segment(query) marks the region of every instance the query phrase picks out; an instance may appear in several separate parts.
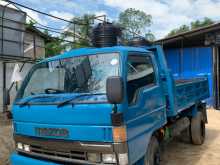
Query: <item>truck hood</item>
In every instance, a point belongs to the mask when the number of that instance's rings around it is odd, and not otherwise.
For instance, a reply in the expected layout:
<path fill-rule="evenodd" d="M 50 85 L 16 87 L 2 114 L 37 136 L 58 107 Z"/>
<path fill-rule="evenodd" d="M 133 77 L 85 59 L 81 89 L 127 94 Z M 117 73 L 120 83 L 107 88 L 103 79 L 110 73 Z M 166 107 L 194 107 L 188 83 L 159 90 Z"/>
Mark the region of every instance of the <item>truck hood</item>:
<path fill-rule="evenodd" d="M 18 105 L 13 105 L 13 114 L 15 134 L 19 134 L 29 136 L 50 138 L 86 141 L 112 141 L 112 135 L 111 116 L 112 106 L 106 102 L 101 104 L 84 104 L 66 105 L 62 107 L 58 108 L 57 105 L 29 105 L 21 107 Z M 46 130 L 68 130 L 68 136 L 57 136 L 54 134 L 39 134 L 39 131 L 35 131 L 40 128 Z"/>

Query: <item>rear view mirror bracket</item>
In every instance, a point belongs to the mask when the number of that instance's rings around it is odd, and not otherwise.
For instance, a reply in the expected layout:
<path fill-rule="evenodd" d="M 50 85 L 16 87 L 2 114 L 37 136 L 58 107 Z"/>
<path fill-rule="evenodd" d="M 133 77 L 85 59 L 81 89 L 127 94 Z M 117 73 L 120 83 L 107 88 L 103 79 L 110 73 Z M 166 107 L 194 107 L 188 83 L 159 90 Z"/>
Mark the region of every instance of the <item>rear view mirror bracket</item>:
<path fill-rule="evenodd" d="M 117 104 L 121 103 L 123 101 L 124 95 L 124 87 L 122 78 L 118 76 L 111 76 L 113 77 L 109 77 L 106 82 L 106 86 L 107 98 L 109 102 L 109 103 L 113 104 L 113 113 L 116 113 L 117 111 Z"/>

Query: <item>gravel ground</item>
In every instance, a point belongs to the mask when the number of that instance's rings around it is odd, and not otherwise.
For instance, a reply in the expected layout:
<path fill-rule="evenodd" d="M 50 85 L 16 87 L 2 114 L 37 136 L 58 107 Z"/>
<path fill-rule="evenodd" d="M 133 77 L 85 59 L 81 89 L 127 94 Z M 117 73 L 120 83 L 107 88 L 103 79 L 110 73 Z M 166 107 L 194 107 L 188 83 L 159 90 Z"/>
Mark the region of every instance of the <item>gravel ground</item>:
<path fill-rule="evenodd" d="M 11 164 L 9 162 L 9 156 L 10 154 L 13 150 L 14 144 L 13 146 L 12 134 L 11 127 L 8 123 L 8 125 L 0 125 L 0 165 L 7 165 Z"/>
<path fill-rule="evenodd" d="M 206 139 L 204 144 L 200 146 L 197 146 L 185 143 L 178 141 L 173 141 L 167 145 L 165 151 L 162 155 L 162 165 L 220 165 L 220 111 L 210 110 L 208 112 L 208 123 L 206 126 Z"/>
<path fill-rule="evenodd" d="M 205 143 L 201 146 L 196 146 L 178 141 L 179 140 L 175 140 L 171 142 L 165 147 L 165 151 L 162 154 L 162 158 L 161 165 L 220 165 L 220 111 L 209 110 L 208 113 L 209 122 L 207 126 L 206 139 Z M 0 165 L 9 165 L 9 155 L 13 150 L 13 143 L 12 139 L 11 126 L 9 125 L 0 125 Z"/>

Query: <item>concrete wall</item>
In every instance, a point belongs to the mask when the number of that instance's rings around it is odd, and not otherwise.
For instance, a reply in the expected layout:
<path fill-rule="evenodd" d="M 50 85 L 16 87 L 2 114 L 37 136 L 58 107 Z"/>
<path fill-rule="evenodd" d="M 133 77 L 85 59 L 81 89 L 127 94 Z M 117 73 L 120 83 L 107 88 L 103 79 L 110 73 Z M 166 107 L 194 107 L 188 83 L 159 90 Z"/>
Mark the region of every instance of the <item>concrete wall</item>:
<path fill-rule="evenodd" d="M 33 33 L 25 33 L 24 40 L 25 38 L 25 42 L 24 51 L 25 49 L 28 50 L 24 52 L 24 56 L 27 57 L 29 57 L 33 59 L 41 59 L 45 58 L 45 47 L 44 49 L 45 44 L 44 39 L 41 37 Z M 11 79 L 14 68 L 14 67 L 16 63 L 11 63 L 7 63 L 6 66 L 6 87 L 7 89 L 10 88 L 11 84 L 12 84 Z M 0 112 L 4 111 L 3 110 L 3 65 L 1 60 L 0 62 Z M 32 63 L 25 63 L 25 64 L 21 72 L 22 78 L 24 78 L 30 69 L 33 65 Z M 10 92 L 11 99 L 11 103 L 13 103 L 14 100 L 17 92 L 16 87 L 16 85 L 14 85 Z M 16 64 L 19 64 L 19 67 L 22 67 L 23 63 L 18 63 Z M 17 87 L 19 88 L 21 84 L 21 82 L 19 82 Z M 7 107 L 10 109 L 11 106 Z M 35 49 L 34 46 L 34 42 L 35 44 Z"/>
<path fill-rule="evenodd" d="M 16 63 L 12 63 L 7 63 L 6 66 L 6 88 L 9 89 L 12 83 L 11 80 L 12 75 L 14 68 L 14 67 Z M 3 74 L 3 65 L 1 61 L 0 63 L 0 77 L 1 75 L 0 82 L 0 112 L 4 111 L 3 110 L 3 76 L 2 78 Z M 34 64 L 29 63 L 25 63 L 25 64 L 20 74 L 22 75 L 22 78 L 24 78 L 30 69 L 33 65 Z M 11 99 L 11 103 L 13 103 L 14 100 L 17 92 L 16 86 L 15 83 L 10 92 Z M 19 82 L 17 87 L 19 88 L 22 82 L 23 81 Z M 18 63 L 16 64 L 20 64 L 19 65 L 20 68 L 23 64 L 22 63 Z M 9 106 L 9 110 L 10 108 L 12 106 Z"/>
<path fill-rule="evenodd" d="M 44 40 L 37 32 L 26 29 L 23 23 L 25 23 L 26 17 L 26 13 L 13 9 L 7 7 L 5 10 L 4 17 L 3 16 L 3 6 L 0 5 L 0 25 L 7 26 L 7 27 L 1 28 L 0 26 L 0 57 L 1 55 L 8 56 L 18 56 L 23 57 L 23 56 L 32 58 L 33 59 L 43 59 L 45 56 L 45 47 L 44 49 L 45 44 Z M 10 88 L 11 84 L 12 84 L 11 79 L 14 68 L 16 62 L 12 62 L 14 63 L 7 63 L 6 66 L 6 89 Z M 3 108 L 3 60 L 0 59 L 0 112 L 2 112 Z M 33 64 L 29 63 L 25 63 L 21 73 L 23 79 Z M 15 87 L 17 87 L 14 85 L 10 92 L 11 96 L 11 102 L 13 101 L 15 97 L 17 92 Z M 3 47 L 1 47 L 1 39 L 3 39 Z M 24 64 L 18 63 L 20 67 Z M 5 18 L 7 18 L 2 21 L 1 17 Z M 21 82 L 18 84 L 18 88 L 20 86 Z M 13 22 L 12 20 L 17 21 L 17 22 Z M 3 35 L 1 35 L 2 33 L 3 31 Z M 22 44 L 25 43 L 24 45 Z"/>
<path fill-rule="evenodd" d="M 45 56 L 45 43 L 43 38 L 38 35 L 34 33 L 29 32 L 25 32 L 24 41 L 25 45 L 24 46 L 24 56 L 27 57 L 39 59 L 43 59 Z"/>

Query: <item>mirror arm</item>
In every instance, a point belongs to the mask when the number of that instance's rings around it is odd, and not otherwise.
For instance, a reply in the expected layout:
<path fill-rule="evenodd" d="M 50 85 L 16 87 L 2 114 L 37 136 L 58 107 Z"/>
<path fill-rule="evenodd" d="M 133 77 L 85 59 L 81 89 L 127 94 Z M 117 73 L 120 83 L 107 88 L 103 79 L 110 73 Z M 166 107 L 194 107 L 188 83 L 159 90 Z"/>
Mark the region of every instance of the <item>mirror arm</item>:
<path fill-rule="evenodd" d="M 115 104 L 113 104 L 113 108 L 112 109 L 113 113 L 117 113 L 117 105 Z"/>

